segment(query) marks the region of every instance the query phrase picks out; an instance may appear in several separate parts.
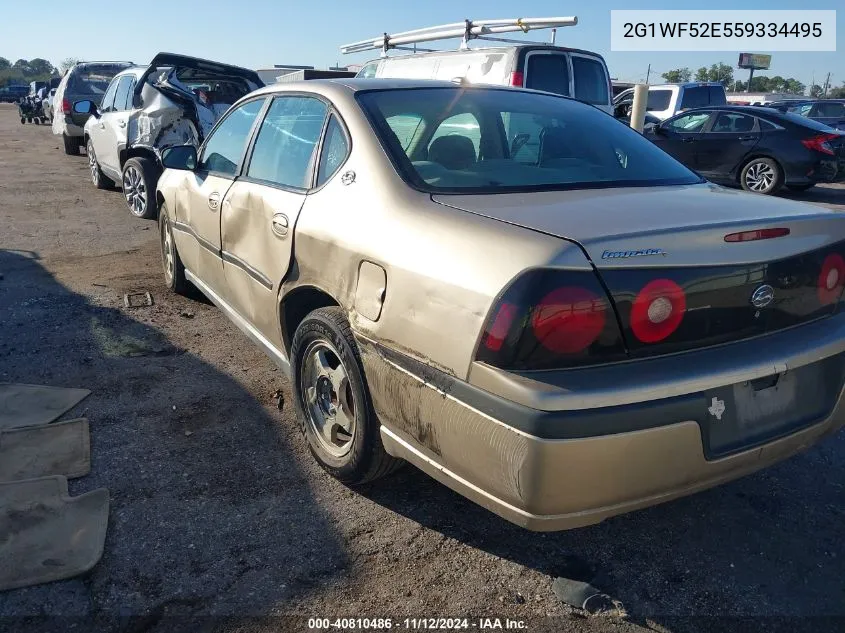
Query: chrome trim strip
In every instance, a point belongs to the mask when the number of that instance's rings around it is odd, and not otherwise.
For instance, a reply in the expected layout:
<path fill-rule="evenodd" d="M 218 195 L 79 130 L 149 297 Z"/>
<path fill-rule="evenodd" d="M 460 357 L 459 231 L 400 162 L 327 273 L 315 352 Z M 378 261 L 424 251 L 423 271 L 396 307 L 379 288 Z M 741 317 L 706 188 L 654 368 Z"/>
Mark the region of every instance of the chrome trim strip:
<path fill-rule="evenodd" d="M 221 257 L 220 249 L 214 244 L 198 235 L 190 225 L 176 221 L 172 223 L 173 230 L 174 229 L 191 236 L 204 248 L 212 253 L 219 258 Z"/>
<path fill-rule="evenodd" d="M 185 268 L 185 276 L 192 283 L 207 297 L 248 337 L 263 349 L 263 350 L 290 379 L 291 370 L 290 363 L 283 351 L 277 348 L 268 340 L 253 326 L 247 321 L 232 307 L 189 270 Z"/>
<path fill-rule="evenodd" d="M 244 261 L 228 251 L 221 251 L 221 255 L 224 262 L 235 266 L 241 269 L 249 275 L 254 280 L 262 285 L 268 290 L 273 290 L 273 282 L 259 271 L 252 267 Z"/>

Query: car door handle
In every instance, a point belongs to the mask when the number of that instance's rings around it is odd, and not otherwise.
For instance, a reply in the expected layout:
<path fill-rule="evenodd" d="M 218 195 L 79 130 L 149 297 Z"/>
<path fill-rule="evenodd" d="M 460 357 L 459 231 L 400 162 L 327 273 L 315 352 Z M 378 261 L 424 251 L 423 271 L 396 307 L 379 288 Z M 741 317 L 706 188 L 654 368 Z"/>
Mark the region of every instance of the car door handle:
<path fill-rule="evenodd" d="M 746 141 L 755 140 L 756 137 L 752 135 L 745 135 L 747 136 L 742 136 L 738 137 L 738 140 L 742 141 Z"/>
<path fill-rule="evenodd" d="M 272 229 L 275 234 L 281 237 L 287 237 L 289 224 L 288 217 L 282 213 L 277 213 L 272 216 L 271 225 Z"/>
<path fill-rule="evenodd" d="M 693 137 L 685 137 L 681 139 L 683 143 L 688 143 L 696 141 L 697 140 Z"/>

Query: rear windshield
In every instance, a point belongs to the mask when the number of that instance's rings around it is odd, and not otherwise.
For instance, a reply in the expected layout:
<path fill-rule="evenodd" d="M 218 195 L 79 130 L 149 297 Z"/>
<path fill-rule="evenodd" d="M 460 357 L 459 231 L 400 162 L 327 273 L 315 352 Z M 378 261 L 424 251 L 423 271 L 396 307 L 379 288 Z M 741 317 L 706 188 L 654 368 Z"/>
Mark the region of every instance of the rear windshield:
<path fill-rule="evenodd" d="M 398 171 L 413 187 L 430 192 L 476 193 L 701 183 L 700 178 L 639 134 L 600 110 L 575 100 L 521 91 L 454 87 L 360 92 L 357 97 Z"/>
<path fill-rule="evenodd" d="M 802 116 L 799 115 L 792 112 L 785 112 L 780 115 L 787 121 L 808 128 L 819 131 L 835 133 L 838 131 L 835 129 L 819 121 Z"/>
<path fill-rule="evenodd" d="M 544 91 L 562 95 L 569 95 L 569 70 L 567 56 L 560 54 L 533 54 L 528 56 L 526 88 Z"/>
<path fill-rule="evenodd" d="M 66 93 L 75 96 L 91 96 L 102 97 L 107 89 L 112 78 L 118 73 L 132 65 L 129 64 L 88 64 L 74 68 L 71 72 L 66 89 Z"/>

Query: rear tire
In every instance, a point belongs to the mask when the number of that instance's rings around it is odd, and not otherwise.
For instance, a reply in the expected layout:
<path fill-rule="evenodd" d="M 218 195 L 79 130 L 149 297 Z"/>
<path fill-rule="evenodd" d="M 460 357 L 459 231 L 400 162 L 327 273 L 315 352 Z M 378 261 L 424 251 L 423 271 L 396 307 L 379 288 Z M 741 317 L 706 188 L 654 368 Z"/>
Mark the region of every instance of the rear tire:
<path fill-rule="evenodd" d="M 162 204 L 159 213 L 159 226 L 162 262 L 164 272 L 165 282 L 168 288 L 177 294 L 185 296 L 191 292 L 191 286 L 185 276 L 185 269 L 177 250 L 173 236 L 172 221 L 169 216 L 166 206 Z"/>
<path fill-rule="evenodd" d="M 80 155 L 80 145 L 77 139 L 73 137 L 69 137 L 65 134 L 63 134 L 64 151 L 66 155 Z"/>
<path fill-rule="evenodd" d="M 744 190 L 765 195 L 771 195 L 775 193 L 782 187 L 784 178 L 783 171 L 778 163 L 772 159 L 768 158 L 756 158 L 749 161 L 743 168 L 740 175 L 740 184 Z"/>
<path fill-rule="evenodd" d="M 105 175 L 100 168 L 97 160 L 92 141 L 89 138 L 86 148 L 86 153 L 88 158 L 91 177 L 92 182 L 97 189 L 108 189 L 114 187 L 114 182 Z"/>
<path fill-rule="evenodd" d="M 124 199 L 131 214 L 138 218 L 149 219 L 155 219 L 157 212 L 155 196 L 156 186 L 159 175 L 158 170 L 150 159 L 143 157 L 132 157 L 124 165 L 122 177 L 122 187 L 124 195 Z"/>
<path fill-rule="evenodd" d="M 328 473 L 342 482 L 351 485 L 362 484 L 385 476 L 405 463 L 387 454 L 381 441 L 378 420 L 374 412 L 358 349 L 345 314 L 341 308 L 335 306 L 317 309 L 306 316 L 297 329 L 291 346 L 292 370 L 292 386 L 297 415 L 312 454 L 320 466 Z"/>

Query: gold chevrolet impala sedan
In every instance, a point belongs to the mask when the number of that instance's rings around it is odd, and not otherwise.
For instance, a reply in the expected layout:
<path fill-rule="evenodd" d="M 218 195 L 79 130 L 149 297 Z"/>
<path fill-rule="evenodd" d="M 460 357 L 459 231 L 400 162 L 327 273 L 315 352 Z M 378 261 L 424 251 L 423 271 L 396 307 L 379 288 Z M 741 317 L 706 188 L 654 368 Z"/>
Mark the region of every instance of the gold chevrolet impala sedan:
<path fill-rule="evenodd" d="M 533 91 L 442 82 L 338 79 L 273 85 L 249 94 L 232 106 L 199 148 L 167 148 L 157 198 L 165 282 L 177 293 L 196 286 L 290 375 L 296 410 L 313 456 L 328 473 L 354 485 L 383 476 L 405 461 L 502 517 L 536 531 L 578 527 L 720 484 L 789 457 L 844 425 L 845 312 L 840 311 L 845 273 L 845 217 L 818 207 L 716 187 L 607 114 L 573 99 Z"/>

